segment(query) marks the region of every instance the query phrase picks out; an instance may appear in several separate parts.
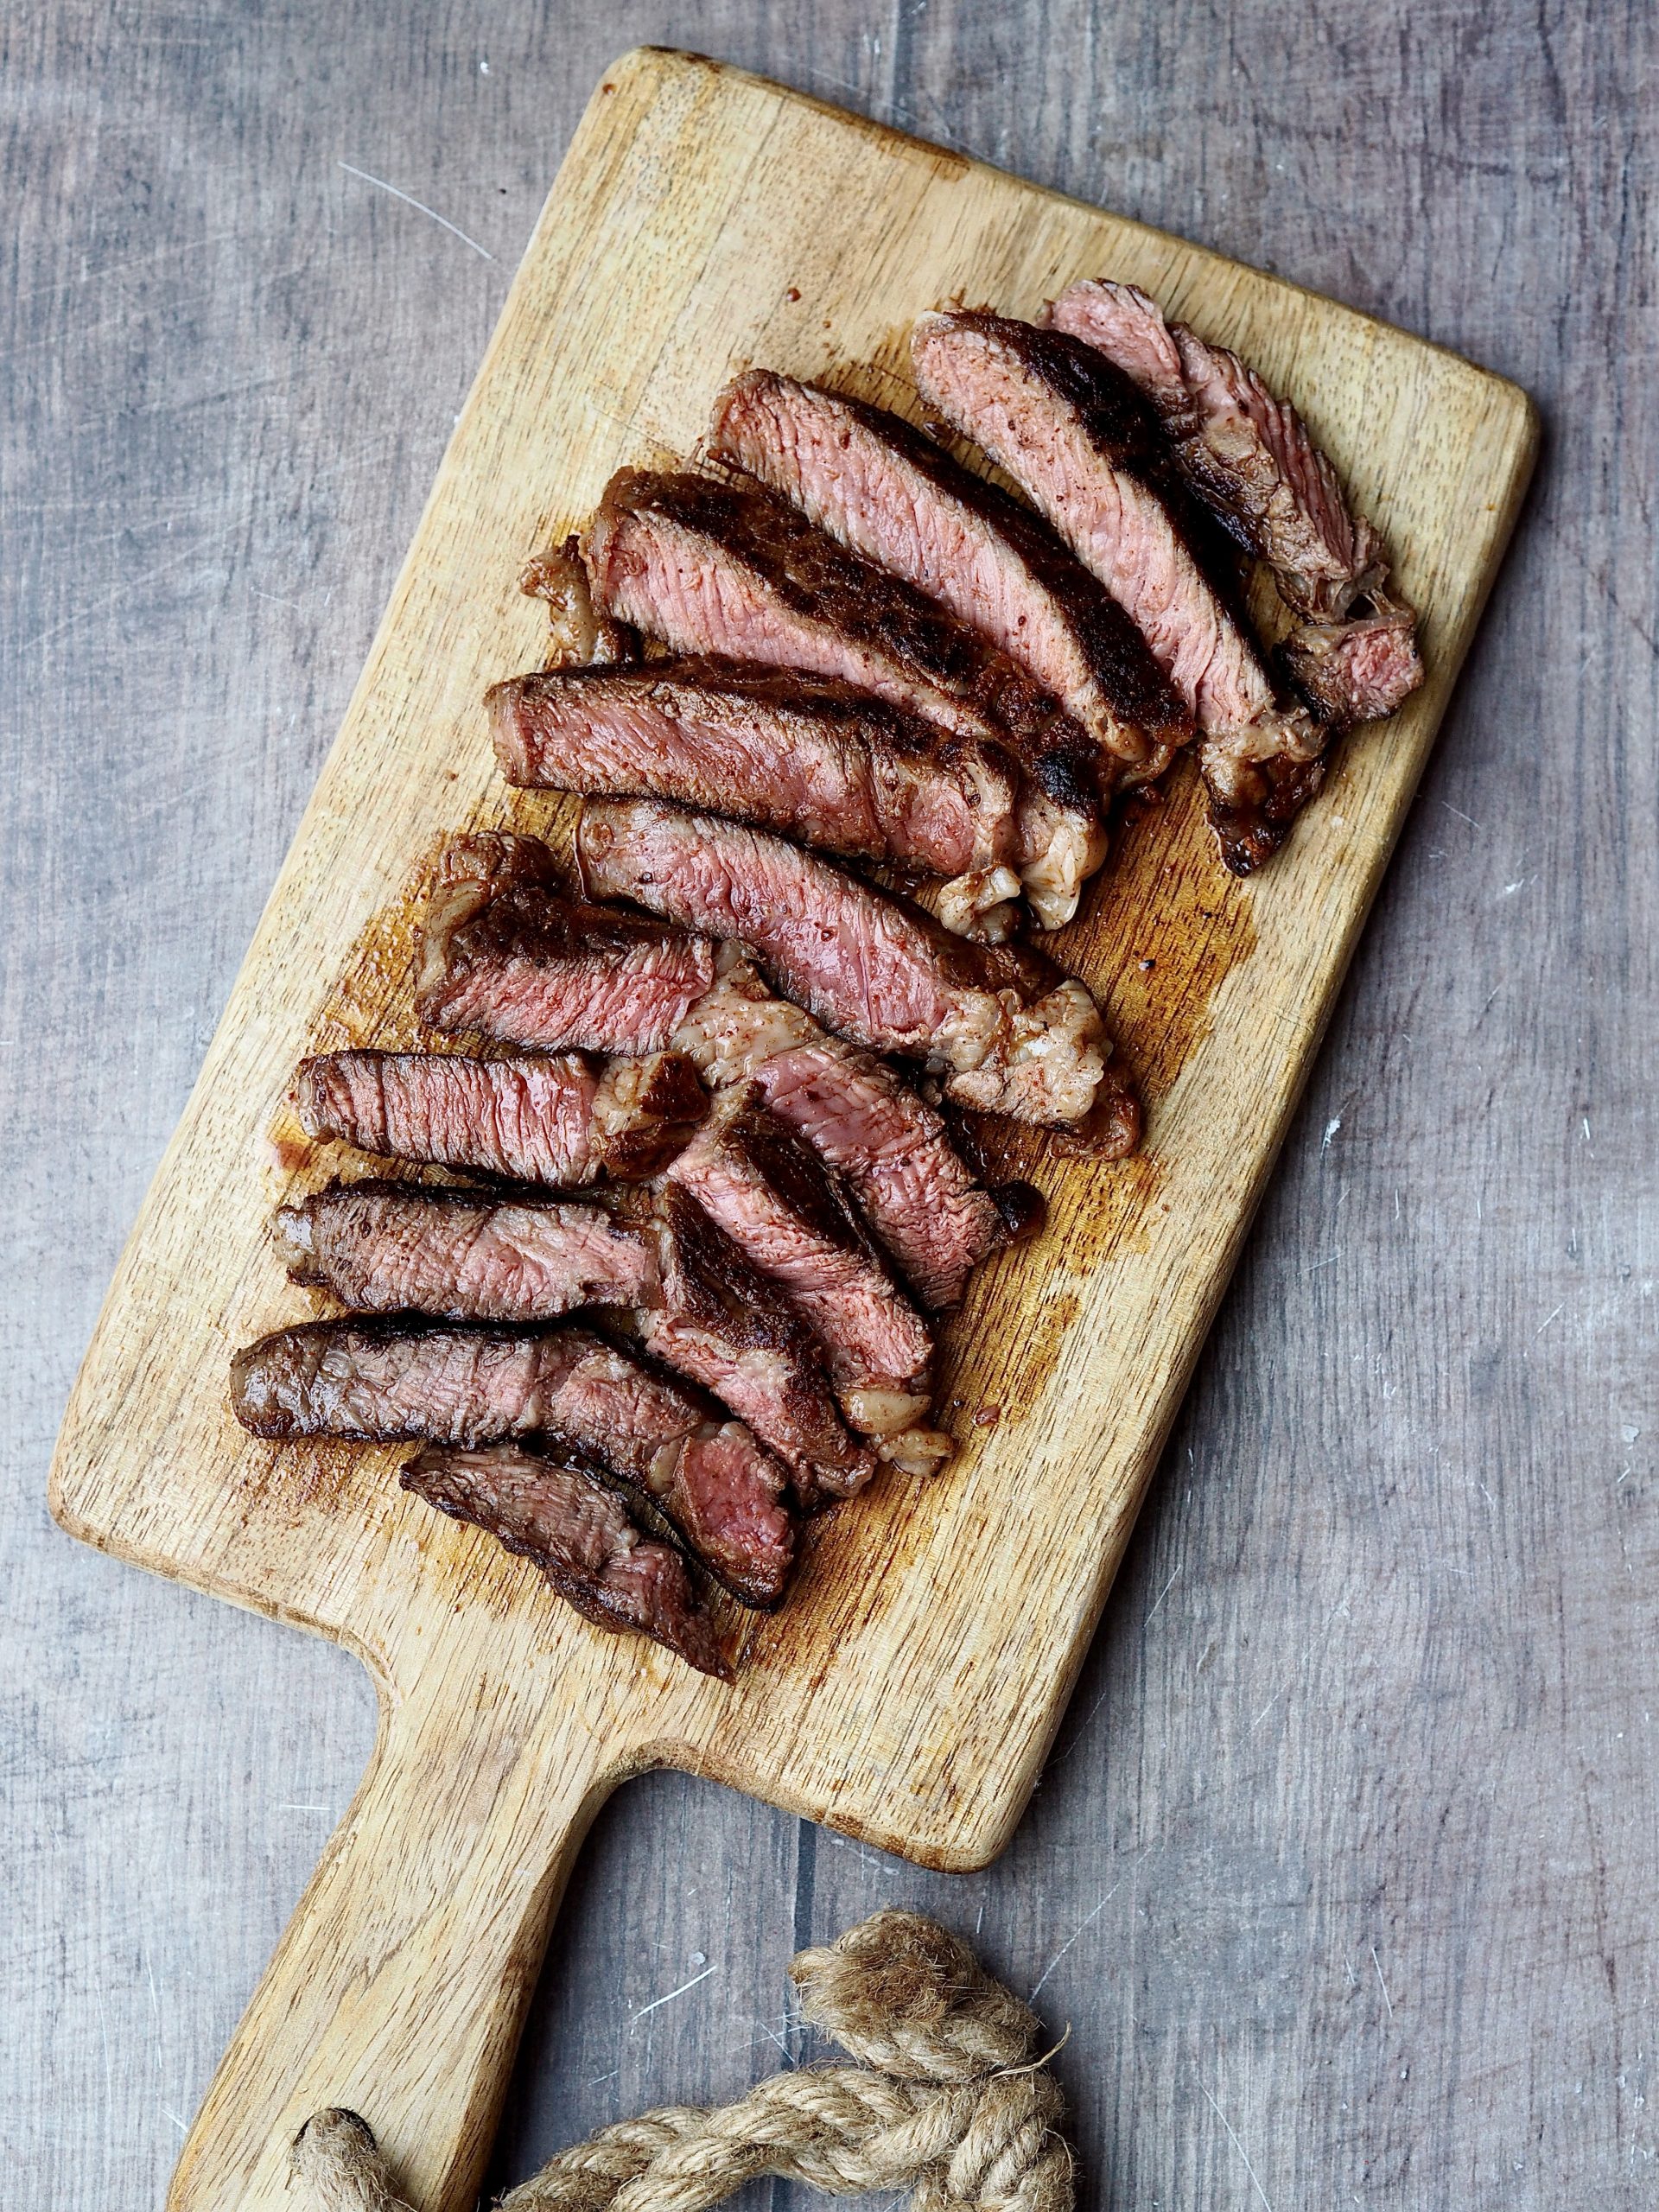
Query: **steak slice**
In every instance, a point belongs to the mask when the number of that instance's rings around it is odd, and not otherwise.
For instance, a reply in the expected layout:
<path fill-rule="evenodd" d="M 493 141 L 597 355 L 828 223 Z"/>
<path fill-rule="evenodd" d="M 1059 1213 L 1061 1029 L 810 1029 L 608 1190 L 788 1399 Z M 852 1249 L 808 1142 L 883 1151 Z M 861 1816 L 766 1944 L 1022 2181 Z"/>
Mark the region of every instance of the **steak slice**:
<path fill-rule="evenodd" d="M 912 365 L 925 398 L 1025 488 L 1050 522 L 1135 620 L 1200 729 L 1199 755 L 1225 861 L 1236 873 L 1249 873 L 1281 843 L 1294 808 L 1315 790 L 1326 734 L 1305 709 L 1281 705 L 1230 588 L 1203 552 L 1153 413 L 1133 382 L 1092 347 L 1067 334 L 985 313 L 956 312 L 922 316 L 912 332 Z"/>
<path fill-rule="evenodd" d="M 845 682 L 931 721 L 957 738 L 1006 746 L 1026 772 L 1014 857 L 1039 919 L 1053 927 L 1075 912 L 1081 884 L 1104 858 L 1105 839 L 1089 739 L 1053 700 L 1006 655 L 912 587 L 847 550 L 771 493 L 685 474 L 624 470 L 611 480 L 583 546 L 597 603 L 684 655 L 714 654 Z"/>
<path fill-rule="evenodd" d="M 671 1052 L 612 1059 L 597 1071 L 575 1054 L 485 1061 L 463 1056 L 353 1050 L 308 1058 L 298 1070 L 292 1098 L 308 1135 L 339 1140 L 371 1154 L 478 1171 L 517 1180 L 575 1189 L 604 1178 L 644 1180 L 669 1164 L 709 1104 L 692 1063 Z"/>
<path fill-rule="evenodd" d="M 326 1288 L 349 1307 L 379 1313 L 416 1311 L 451 1319 L 548 1320 L 585 1305 L 636 1306 L 654 1296 L 656 1274 L 651 1245 L 599 1206 L 529 1193 L 502 1198 L 483 1192 L 367 1179 L 352 1184 L 337 1183 L 276 1212 L 276 1226 L 292 1281 Z"/>
<path fill-rule="evenodd" d="M 1112 1051 L 1088 988 L 1024 948 L 978 945 L 953 936 L 924 914 L 781 839 L 741 826 L 640 800 L 587 803 L 578 835 L 578 863 L 589 895 L 631 899 L 687 927 L 749 945 L 782 989 L 831 1027 L 869 1047 L 908 1053 L 944 1075 L 945 1090 L 962 1103 L 1043 1125 L 1074 1128 L 1089 1119 Z"/>
<path fill-rule="evenodd" d="M 876 1469 L 871 1447 L 849 1435 L 830 1387 L 823 1346 L 792 1304 L 683 1187 L 671 1179 L 639 1205 L 641 1230 L 655 1239 L 659 1299 L 638 1317 L 640 1338 L 655 1357 L 715 1392 L 790 1469 L 797 1497 L 807 1510 L 861 1488 Z"/>
<path fill-rule="evenodd" d="M 451 848 L 428 912 L 423 962 L 415 1001 L 418 1018 L 440 1031 L 475 1029 L 518 1044 L 644 1054 L 657 1052 L 713 979 L 713 949 L 708 943 L 634 916 L 593 906 L 563 895 L 550 854 L 531 839 L 473 838 Z M 504 844 L 516 849 L 504 857 L 494 849 Z"/>
<path fill-rule="evenodd" d="M 611 1631 L 636 1630 L 655 1640 L 699 1671 L 729 1681 L 733 1675 L 680 1554 L 671 1544 L 650 1537 L 637 1526 L 622 1498 L 578 1469 L 512 1444 L 472 1450 L 451 1446 L 425 1449 L 403 1468 L 399 1484 L 443 1514 L 484 1529 L 512 1554 L 532 1560 L 556 1592 L 592 1623 Z"/>
<path fill-rule="evenodd" d="M 708 658 L 687 658 L 635 669 L 566 668 L 526 675 L 494 686 L 487 696 L 499 764 L 510 784 L 605 796 L 656 796 L 783 830 L 830 851 L 919 868 L 946 877 L 993 868 L 1008 859 L 1015 841 L 1019 772 L 1001 748 L 976 739 L 944 735 L 914 714 L 836 681 Z"/>
<path fill-rule="evenodd" d="M 543 1328 L 418 1322 L 398 1316 L 321 1321 L 276 1332 L 238 1353 L 232 1366 L 232 1401 L 238 1421 L 256 1434 L 276 1439 L 324 1435 L 365 1442 L 427 1441 L 470 1447 L 546 1433 L 653 1497 L 721 1580 L 745 1603 L 768 1606 L 780 1598 L 794 1557 L 795 1524 L 780 1502 L 785 1471 L 739 1421 L 717 1420 L 701 1399 L 588 1330 L 569 1324 Z"/>
<path fill-rule="evenodd" d="M 1365 611 L 1331 622 L 1311 620 L 1300 620 L 1275 649 L 1274 661 L 1319 719 L 1341 727 L 1391 715 L 1421 684 L 1424 671 L 1416 639 L 1416 617 L 1411 607 L 1379 586 L 1372 586 L 1363 602 Z"/>
<path fill-rule="evenodd" d="M 855 1429 L 892 1441 L 893 1455 L 937 1464 L 942 1444 L 900 1435 L 923 1423 L 931 1405 L 932 1342 L 927 1325 L 896 1284 L 843 1187 L 807 1143 L 766 1110 L 758 1085 L 745 1083 L 722 1095 L 703 1130 L 670 1170 L 670 1180 L 683 1186 L 766 1276 L 781 1287 L 823 1343 L 841 1405 Z"/>
<path fill-rule="evenodd" d="M 976 1180 L 938 1115 L 879 1059 L 825 1031 L 804 1010 L 771 993 L 751 965 L 728 947 L 720 979 L 688 1016 L 676 1039 L 715 1090 L 753 1082 L 772 1116 L 797 1133 L 846 1183 L 906 1287 L 929 1312 L 958 1304 L 974 1266 L 1023 1228 L 1033 1226 L 1035 1192 L 1020 1184 L 1001 1202 Z"/>
<path fill-rule="evenodd" d="M 1048 310 L 1048 324 L 1096 348 L 1135 383 L 1154 406 L 1185 483 L 1235 540 L 1268 568 L 1285 603 L 1300 619 L 1282 655 L 1292 678 L 1324 719 L 1347 723 L 1392 712 L 1422 680 L 1412 610 L 1388 590 L 1389 566 L 1382 538 L 1367 518 L 1351 510 L 1334 466 L 1313 442 L 1295 408 L 1270 391 L 1255 372 L 1227 348 L 1208 344 L 1184 324 L 1168 324 L 1154 301 L 1134 285 L 1089 279 L 1071 287 Z"/>
<path fill-rule="evenodd" d="M 800 509 L 811 522 L 855 553 L 903 578 L 988 639 L 1058 701 L 1101 750 L 1103 780 L 1110 790 L 1162 774 L 1176 748 L 1192 737 L 1191 720 L 1133 624 L 1107 590 L 1019 503 L 963 467 L 906 421 L 877 407 L 761 369 L 738 377 L 715 399 L 712 449 Z"/>

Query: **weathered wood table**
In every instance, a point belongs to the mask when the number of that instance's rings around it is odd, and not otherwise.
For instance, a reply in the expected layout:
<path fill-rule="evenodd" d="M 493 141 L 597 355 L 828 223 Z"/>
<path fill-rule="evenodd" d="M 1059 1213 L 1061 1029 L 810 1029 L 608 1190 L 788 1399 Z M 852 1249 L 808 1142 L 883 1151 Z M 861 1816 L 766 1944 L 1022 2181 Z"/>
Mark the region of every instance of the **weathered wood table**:
<path fill-rule="evenodd" d="M 17 0 L 0 26 L 0 173 L 10 219 L 2 346 L 8 955 L 2 969 L 15 1224 L 6 1277 L 5 1920 L 14 1978 L 0 2094 L 10 2202 L 69 2209 L 155 2202 L 185 2123 L 369 1748 L 368 1681 L 345 1656 L 73 1546 L 48 1522 L 44 1466 L 57 1414 L 115 1258 L 339 715 L 495 312 L 566 137 L 604 64 L 641 40 L 696 45 L 1281 271 L 1474 357 L 1536 396 L 1547 423 L 1544 464 L 1416 815 L 1041 1789 L 1007 1857 L 985 1875 L 935 1877 L 673 1776 L 632 1785 L 589 1841 L 556 1940 L 498 2156 L 504 2182 L 586 2128 L 650 2102 L 733 2093 L 798 2046 L 784 2012 L 782 1965 L 881 1902 L 918 1904 L 973 1936 L 995 1968 L 1074 2025 L 1061 2065 L 1086 2173 L 1085 2202 L 1185 2210 L 1264 2204 L 1635 2208 L 1659 2184 L 1652 1900 L 1659 1890 L 1655 1127 L 1656 34 L 1649 10 L 1476 5 L 976 8 L 826 0 L 812 10 Z"/>

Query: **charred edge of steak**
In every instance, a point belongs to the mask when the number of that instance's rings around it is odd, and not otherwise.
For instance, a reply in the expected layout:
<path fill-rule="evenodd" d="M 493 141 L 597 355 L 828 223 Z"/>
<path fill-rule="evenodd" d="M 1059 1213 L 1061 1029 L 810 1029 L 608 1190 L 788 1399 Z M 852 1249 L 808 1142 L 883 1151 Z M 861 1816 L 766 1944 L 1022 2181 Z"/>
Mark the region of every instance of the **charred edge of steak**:
<path fill-rule="evenodd" d="M 441 986 L 453 942 L 467 924 L 496 900 L 526 887 L 556 893 L 561 882 L 551 853 L 539 840 L 503 833 L 481 833 L 452 840 L 441 854 L 424 918 L 423 960 L 416 982 L 416 1011 L 423 998 Z"/>
<path fill-rule="evenodd" d="M 699 1671 L 728 1681 L 734 1677 L 678 1544 L 644 1532 L 618 1492 L 595 1482 L 586 1471 L 508 1446 L 474 1452 L 429 1448 L 406 1464 L 399 1484 L 447 1516 L 477 1527 L 496 1539 L 510 1553 L 532 1560 L 555 1591 L 590 1622 L 609 1632 L 643 1632 Z"/>
<path fill-rule="evenodd" d="M 1047 1222 L 1047 1202 L 1045 1194 L 1034 1185 L 1020 1179 L 990 1186 L 989 1193 L 1004 1227 L 1003 1245 L 1010 1245 L 1028 1241 L 1040 1234 Z"/>
<path fill-rule="evenodd" d="M 542 600 L 549 607 L 550 633 L 548 667 L 575 665 L 629 666 L 641 658 L 638 635 L 626 625 L 596 613 L 588 575 L 581 556 L 578 539 L 574 534 L 534 555 L 520 571 L 519 589 L 526 595 Z"/>
<path fill-rule="evenodd" d="M 565 668 L 523 676 L 493 686 L 487 696 L 498 762 L 508 781 L 520 787 L 566 789 L 595 796 L 656 796 L 784 830 L 852 856 L 896 860 L 948 875 L 1006 859 L 1014 842 L 1019 777 L 1015 765 L 996 745 L 947 733 L 918 715 L 847 683 L 798 671 L 734 663 L 715 655 L 685 655 L 634 669 Z"/>
<path fill-rule="evenodd" d="M 622 1056 L 608 1060 L 602 1067 L 592 1109 L 591 1128 L 594 1148 L 606 1173 L 616 1182 L 644 1181 L 661 1173 L 681 1151 L 706 1116 L 710 1101 L 691 1059 L 671 1050 L 639 1057 Z"/>
<path fill-rule="evenodd" d="M 715 1393 L 785 1463 L 799 1504 L 809 1512 L 860 1490 L 876 1471 L 874 1452 L 849 1433 L 830 1386 L 823 1344 L 786 1296 L 752 1263 L 741 1247 L 683 1188 L 671 1179 L 652 1193 L 651 1206 L 658 1238 L 662 1313 L 643 1317 L 644 1340 L 654 1355 Z"/>
<path fill-rule="evenodd" d="M 1209 799 L 1208 814 L 1224 863 L 1232 874 L 1244 878 L 1263 866 L 1286 843 L 1298 815 L 1320 791 L 1329 766 L 1329 750 L 1306 760 L 1281 755 L 1242 763 L 1229 761 L 1220 768 L 1208 760 L 1200 759 Z"/>
<path fill-rule="evenodd" d="M 994 538 L 1001 538 L 1068 629 L 1109 712 L 1127 732 L 1145 741 L 1128 753 L 1142 772 L 1160 773 L 1173 750 L 1192 740 L 1192 721 L 1128 614 L 1039 517 L 1002 489 L 964 467 L 920 429 L 898 415 L 844 393 L 761 371 L 751 371 L 727 387 L 715 403 L 715 449 L 726 460 L 811 510 L 811 501 L 791 490 L 781 455 L 774 460 L 742 429 L 742 408 L 751 397 L 787 405 L 796 393 L 836 410 L 950 504 L 964 511 Z M 900 563 L 899 574 L 969 622 L 975 620 L 945 589 L 933 588 Z M 855 543 L 852 549 L 875 561 L 883 557 L 868 546 Z M 1025 656 L 994 639 L 1017 661 Z"/>
<path fill-rule="evenodd" d="M 493 1192 L 370 1179 L 349 1183 L 337 1181 L 276 1213 L 274 1223 L 291 1281 L 327 1289 L 349 1307 L 371 1312 L 419 1312 L 449 1319 L 550 1320 L 586 1306 L 634 1306 L 654 1294 L 655 1274 L 651 1245 L 601 1207 L 525 1187 Z"/>

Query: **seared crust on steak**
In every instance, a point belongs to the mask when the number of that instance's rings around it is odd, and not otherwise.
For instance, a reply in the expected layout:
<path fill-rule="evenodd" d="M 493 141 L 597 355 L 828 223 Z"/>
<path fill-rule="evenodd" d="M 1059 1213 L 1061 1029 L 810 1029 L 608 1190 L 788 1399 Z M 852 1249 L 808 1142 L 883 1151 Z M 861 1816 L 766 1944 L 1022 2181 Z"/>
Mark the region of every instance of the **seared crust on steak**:
<path fill-rule="evenodd" d="M 1055 696 L 1101 749 L 1100 772 L 1109 791 L 1160 775 L 1177 747 L 1192 738 L 1192 721 L 1131 621 L 1105 588 L 1026 507 L 963 467 L 914 427 L 890 411 L 758 368 L 737 378 L 716 397 L 712 449 L 801 509 L 811 522 L 856 553 L 903 578 L 986 636 Z"/>
<path fill-rule="evenodd" d="M 532 1560 L 555 1591 L 594 1624 L 612 1632 L 643 1632 L 702 1673 L 730 1681 L 733 1671 L 720 1648 L 713 1624 L 701 1605 L 682 1556 L 672 1545 L 646 1535 L 635 1523 L 622 1497 L 582 1470 L 512 1444 L 473 1450 L 451 1446 L 428 1448 L 409 1462 L 400 1474 L 400 1485 L 441 1512 L 486 1531 L 512 1553 Z"/>
<path fill-rule="evenodd" d="M 944 734 L 907 710 L 830 679 L 702 658 L 626 669 L 563 667 L 497 683 L 487 696 L 499 764 L 509 783 L 602 796 L 663 798 L 783 830 L 830 851 L 917 868 L 948 877 L 996 867 L 1009 859 L 1016 842 L 1019 771 L 998 746 Z"/>
<path fill-rule="evenodd" d="M 641 1054 L 658 1051 L 713 977 L 713 950 L 708 942 L 613 909 L 593 906 L 563 895 L 550 855 L 531 839 L 465 839 L 445 857 L 443 878 L 429 907 L 423 966 L 415 1008 L 422 1021 L 443 1031 L 475 1029 L 518 1044 Z M 510 868 L 495 851 L 475 849 L 513 846 Z"/>
<path fill-rule="evenodd" d="M 369 1317 L 312 1323 L 276 1332 L 238 1353 L 232 1366 L 232 1404 L 243 1426 L 264 1437 L 332 1436 L 360 1442 L 431 1441 L 470 1447 L 546 1433 L 652 1495 L 725 1586 L 745 1602 L 769 1606 L 781 1596 L 794 1557 L 795 1526 L 781 1503 L 785 1471 L 741 1422 L 717 1418 L 718 1409 L 593 1332 L 570 1324 L 531 1327 L 416 1322 L 404 1317 Z"/>
<path fill-rule="evenodd" d="M 578 833 L 578 863 L 589 895 L 632 899 L 680 925 L 749 945 L 781 988 L 826 1023 L 868 1047 L 895 1051 L 926 1062 L 959 1103 L 1047 1126 L 1072 1128 L 1086 1120 L 1112 1049 L 1087 988 L 1027 947 L 973 945 L 942 929 L 929 917 L 775 836 L 713 818 L 690 815 L 651 801 L 588 802 Z"/>
<path fill-rule="evenodd" d="M 1075 912 L 1081 884 L 1105 857 L 1106 843 L 1090 741 L 1052 698 L 1003 652 L 911 586 L 845 550 L 771 493 L 682 473 L 623 470 L 612 479 L 583 543 L 596 602 L 683 654 L 715 654 L 844 681 L 920 715 L 956 736 L 1007 747 L 1027 776 L 1014 860 L 1039 920 L 1052 927 Z"/>
<path fill-rule="evenodd" d="M 1153 412 L 1132 380 L 1080 339 L 989 314 L 962 311 L 920 317 L 912 334 L 912 364 L 925 398 L 1026 488 L 1052 525 L 1135 620 L 1177 691 L 1192 710 L 1201 734 L 1199 754 L 1225 862 L 1237 873 L 1248 873 L 1284 834 L 1263 809 L 1268 790 L 1285 779 L 1260 767 L 1268 760 L 1304 768 L 1320 759 L 1327 735 L 1305 708 L 1280 702 L 1229 581 L 1206 552 L 1204 528 L 1186 501 Z M 1247 833 L 1233 837 L 1224 825 L 1243 817 Z"/>

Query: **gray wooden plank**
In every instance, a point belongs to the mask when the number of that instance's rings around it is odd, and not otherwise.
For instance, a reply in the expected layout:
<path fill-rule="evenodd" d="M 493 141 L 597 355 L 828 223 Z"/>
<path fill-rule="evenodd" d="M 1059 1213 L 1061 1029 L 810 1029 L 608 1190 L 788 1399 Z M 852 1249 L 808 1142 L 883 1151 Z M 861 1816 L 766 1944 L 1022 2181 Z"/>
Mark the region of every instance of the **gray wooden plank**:
<path fill-rule="evenodd" d="M 1545 464 L 1516 550 L 1033 1813 L 984 1875 L 933 1878 L 670 1775 L 632 1786 L 603 1815 L 588 1847 L 535 2011 L 497 2164 L 501 2179 L 605 2118 L 668 2097 L 729 2094 L 777 2057 L 785 1964 L 798 1940 L 823 1939 L 879 1903 L 937 1910 L 1071 2026 L 1061 2060 L 1088 2176 L 1086 2202 L 1154 2205 L 1634 2206 L 1650 2202 L 1655 1522 L 1655 35 L 1650 11 L 1403 1 L 1108 8 L 734 0 L 698 9 L 16 0 L 0 27 L 0 166 L 6 185 L 1 632 L 11 931 L 0 973 L 7 1064 L 15 1070 L 3 1325 L 7 1654 L 0 1663 L 10 1835 L 3 1880 L 17 1986 L 0 2105 L 12 2198 L 23 2207 L 156 2202 L 187 2118 L 333 1820 L 349 1796 L 372 1732 L 372 1699 L 353 1662 L 310 1642 L 96 1558 L 53 1531 L 41 1503 L 43 1466 L 110 1267 L 200 1054 L 353 676 L 547 181 L 592 83 L 619 48 L 642 39 L 700 46 L 1276 269 L 1471 353 L 1525 384 L 1544 404 Z"/>

